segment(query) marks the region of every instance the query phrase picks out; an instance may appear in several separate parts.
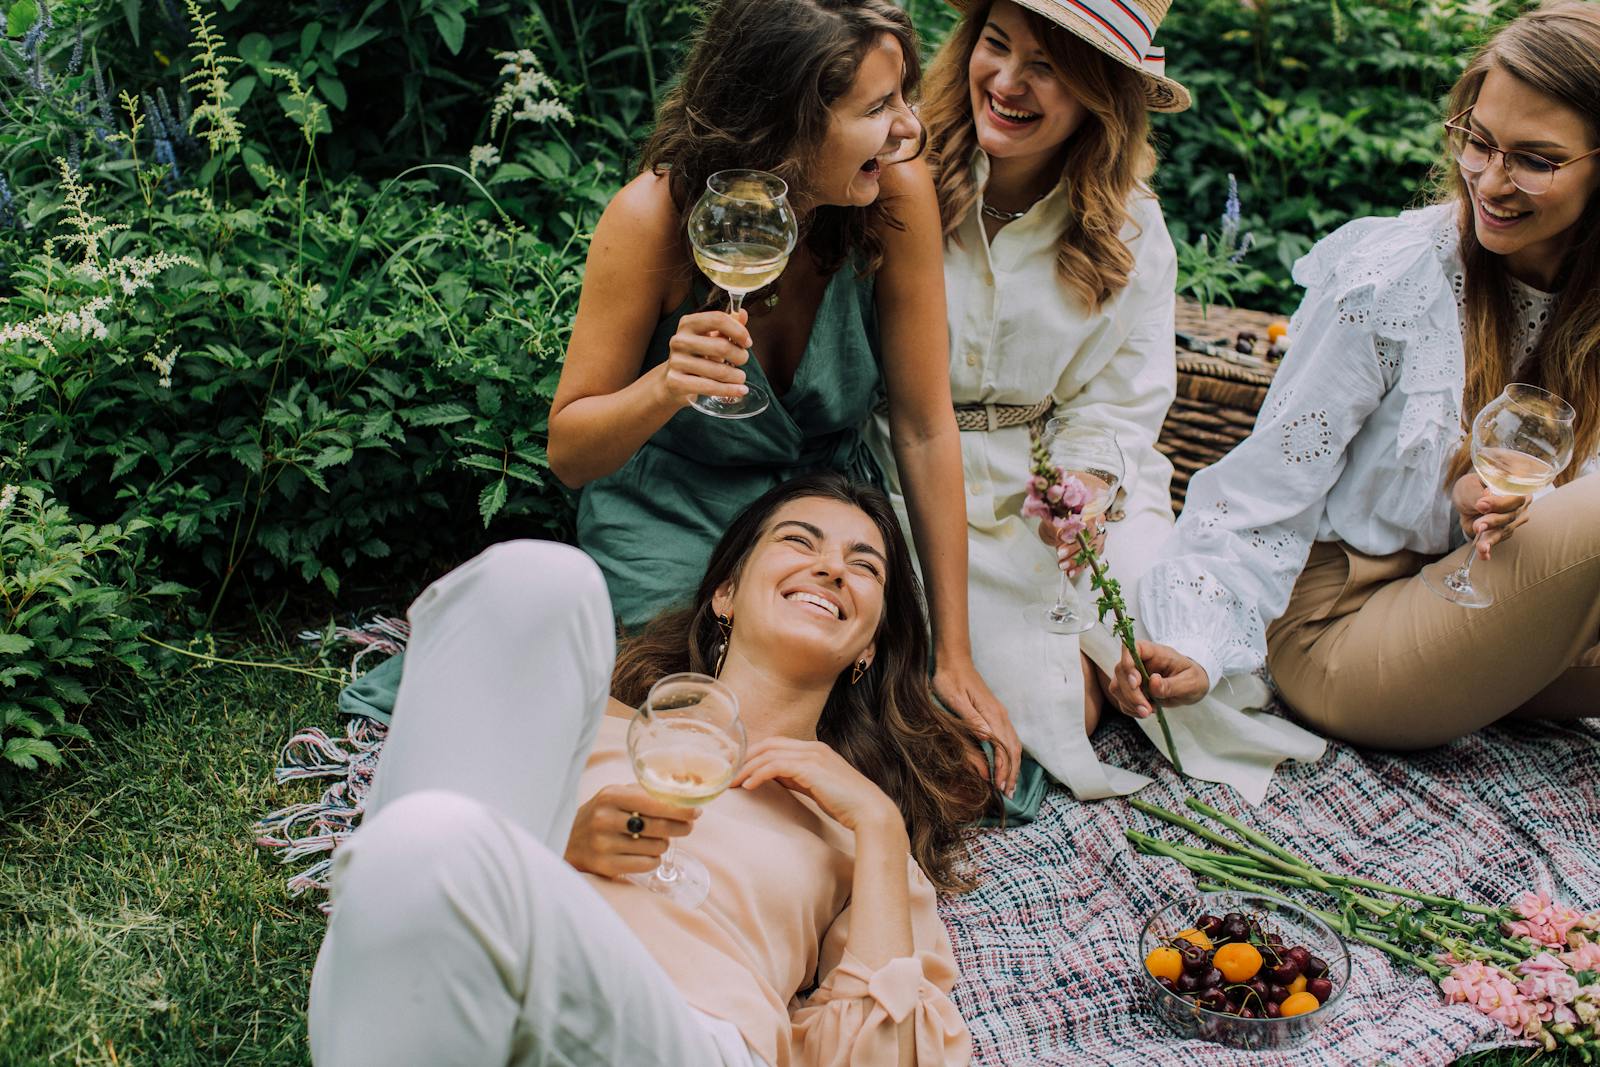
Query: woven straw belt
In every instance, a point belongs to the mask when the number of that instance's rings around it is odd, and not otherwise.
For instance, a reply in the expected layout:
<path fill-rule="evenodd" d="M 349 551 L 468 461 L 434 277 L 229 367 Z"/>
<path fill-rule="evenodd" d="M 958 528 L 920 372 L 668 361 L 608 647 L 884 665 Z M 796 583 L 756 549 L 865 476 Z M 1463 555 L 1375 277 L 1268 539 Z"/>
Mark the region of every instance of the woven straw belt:
<path fill-rule="evenodd" d="M 988 404 L 956 405 L 954 409 L 958 428 L 963 431 L 980 431 L 987 432 L 1020 426 L 1028 426 L 1033 429 L 1035 435 L 1042 431 L 1043 424 L 1055 405 L 1054 399 L 1048 399 L 1032 405 Z"/>
<path fill-rule="evenodd" d="M 1055 403 L 1051 398 L 1031 405 L 995 404 L 976 404 L 954 405 L 958 430 L 987 432 L 1027 425 L 1034 437 L 1039 436 Z M 873 410 L 878 414 L 888 414 L 887 401 L 880 401 Z"/>

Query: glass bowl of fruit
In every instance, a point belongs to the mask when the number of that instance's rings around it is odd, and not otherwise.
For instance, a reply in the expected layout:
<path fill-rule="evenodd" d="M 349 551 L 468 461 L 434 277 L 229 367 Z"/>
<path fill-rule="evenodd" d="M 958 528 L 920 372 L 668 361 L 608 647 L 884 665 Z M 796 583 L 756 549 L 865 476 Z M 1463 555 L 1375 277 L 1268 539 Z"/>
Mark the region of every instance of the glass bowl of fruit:
<path fill-rule="evenodd" d="M 1295 1045 L 1336 1014 L 1350 977 L 1351 960 L 1344 939 L 1321 920 L 1285 900 L 1239 892 L 1212 892 L 1174 901 L 1150 917 L 1137 944 L 1141 980 L 1156 1010 L 1176 1034 L 1246 1049 L 1278 1049 Z"/>

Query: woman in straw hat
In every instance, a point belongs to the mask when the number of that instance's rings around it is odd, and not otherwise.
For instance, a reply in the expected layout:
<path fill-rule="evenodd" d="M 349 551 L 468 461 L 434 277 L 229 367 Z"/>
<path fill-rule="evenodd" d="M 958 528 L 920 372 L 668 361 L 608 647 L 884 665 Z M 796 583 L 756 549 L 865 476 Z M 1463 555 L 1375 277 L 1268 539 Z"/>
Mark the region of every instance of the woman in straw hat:
<path fill-rule="evenodd" d="M 1294 269 L 1307 291 L 1289 331 L 1297 342 L 1276 378 L 1251 439 L 1194 479 L 1171 545 L 1142 582 L 1140 612 L 1159 644 L 1144 647 L 1158 697 L 1181 703 L 1264 665 L 1296 714 L 1322 732 L 1361 745 L 1406 750 L 1441 744 L 1510 715 L 1560 719 L 1594 715 L 1600 706 L 1600 293 L 1600 5 L 1563 0 L 1524 14 L 1503 28 L 1469 65 L 1448 98 L 1443 202 L 1395 218 L 1357 219 L 1323 240 Z M 1568 401 L 1570 460 L 1544 495 L 1499 495 L 1478 477 L 1466 428 L 1511 382 L 1532 383 Z M 1477 555 L 1469 582 L 1493 603 L 1454 603 L 1429 588 Z M 1127 683 L 1131 662 L 1119 668 L 1111 696 L 1134 715 L 1149 711 Z"/>
<path fill-rule="evenodd" d="M 964 16 L 928 70 L 920 115 L 929 133 L 942 223 L 953 395 L 961 425 L 969 541 L 969 594 L 975 663 L 1009 710 L 1024 748 L 1081 799 L 1126 794 L 1148 779 L 1099 763 L 1088 741 L 1102 706 L 1099 674 L 1088 657 L 1115 666 L 1115 641 L 1101 628 L 1074 640 L 1023 623 L 1023 607 L 1050 595 L 1060 573 L 1053 539 L 1043 545 L 1022 513 L 1034 432 L 1051 415 L 1111 430 L 1125 453 L 1126 489 L 1097 535 L 1113 573 L 1128 583 L 1171 528 L 1170 464 L 1154 445 L 1175 390 L 1173 308 L 1177 258 L 1150 182 L 1155 163 L 1148 112 L 1187 109 L 1188 91 L 1164 74 L 1163 50 L 1152 43 L 1170 0 L 953 0 Z M 1011 815 L 1036 810 L 1044 779 L 1031 766 Z M 880 433 L 876 437 L 899 508 L 904 506 Z M 1068 560 L 1083 600 L 1087 581 Z"/>

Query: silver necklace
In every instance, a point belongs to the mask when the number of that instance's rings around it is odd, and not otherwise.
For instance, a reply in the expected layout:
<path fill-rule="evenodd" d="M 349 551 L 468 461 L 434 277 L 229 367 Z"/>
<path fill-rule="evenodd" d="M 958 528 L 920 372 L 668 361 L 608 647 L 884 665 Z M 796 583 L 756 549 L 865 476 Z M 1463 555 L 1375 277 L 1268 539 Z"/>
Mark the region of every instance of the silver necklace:
<path fill-rule="evenodd" d="M 1004 222 L 1016 221 L 1024 216 L 1032 207 L 1014 212 L 1005 212 L 993 207 L 986 202 L 981 205 L 982 213 L 989 218 Z"/>

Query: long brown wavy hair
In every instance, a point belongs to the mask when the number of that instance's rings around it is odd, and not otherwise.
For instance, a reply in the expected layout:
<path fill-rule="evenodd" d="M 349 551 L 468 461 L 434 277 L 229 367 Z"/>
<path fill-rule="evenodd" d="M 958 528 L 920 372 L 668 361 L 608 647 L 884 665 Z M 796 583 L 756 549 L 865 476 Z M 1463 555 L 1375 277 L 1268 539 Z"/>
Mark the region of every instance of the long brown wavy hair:
<path fill-rule="evenodd" d="M 1594 139 L 1600 144 L 1600 5 L 1573 0 L 1560 0 L 1518 17 L 1498 32 L 1473 60 L 1450 93 L 1447 114 L 1457 115 L 1475 103 L 1489 69 L 1497 67 L 1583 116 Z M 1558 273 L 1559 294 L 1535 352 L 1520 377 L 1559 395 L 1571 404 L 1577 414 L 1575 459 L 1559 477 L 1560 484 L 1571 480 L 1600 445 L 1600 194 L 1596 194 L 1576 223 L 1574 238 Z M 1508 273 L 1504 258 L 1485 249 L 1476 238 L 1470 192 L 1453 158 L 1442 164 L 1444 199 L 1459 203 L 1459 246 L 1465 273 L 1463 336 L 1466 376 L 1461 418 L 1466 425 L 1509 384 L 1513 356 L 1513 314 Z M 1471 468 L 1469 439 L 1453 461 L 1448 481 L 1452 483 Z"/>
<path fill-rule="evenodd" d="M 1060 181 L 1068 201 L 1067 222 L 1059 243 L 1056 264 L 1061 281 L 1094 310 L 1127 285 L 1135 259 L 1120 235 L 1129 218 L 1129 200 L 1154 172 L 1156 161 L 1141 73 L 1117 63 L 1092 46 L 1037 13 L 1023 9 L 1034 35 L 1042 44 L 1057 75 L 1088 111 L 1082 124 L 1064 146 Z M 943 229 L 949 240 L 979 197 L 972 167 L 978 147 L 968 79 L 968 65 L 983 33 L 993 1 L 972 5 L 930 64 L 919 114 L 927 130 Z"/>
<path fill-rule="evenodd" d="M 666 174 L 674 205 L 685 214 L 705 188 L 706 178 L 723 169 L 752 168 L 776 173 L 790 186 L 792 202 L 803 201 L 808 190 L 807 176 L 831 124 L 830 106 L 849 92 L 867 51 L 886 33 L 897 42 L 904 58 L 903 93 L 911 99 L 921 78 L 917 39 L 907 15 L 886 0 L 722 0 L 711 5 L 691 42 L 678 78 L 658 105 L 655 128 L 641 151 L 639 170 Z M 804 222 L 805 243 L 822 272 L 833 274 L 853 253 L 864 272 L 876 271 L 884 255 L 884 227 L 903 228 L 882 198 L 867 207 L 817 206 Z"/>
<path fill-rule="evenodd" d="M 885 495 L 832 472 L 801 477 L 776 487 L 745 508 L 715 547 L 700 586 L 688 604 L 662 614 L 621 644 L 612 680 L 612 694 L 623 703 L 638 706 L 656 678 L 678 671 L 711 672 L 722 637 L 712 604 L 713 595 L 725 582 L 735 581 L 778 509 L 791 501 L 814 498 L 843 502 L 864 512 L 879 529 L 887 550 L 884 602 L 873 661 L 858 683 L 851 684 L 848 670 L 835 682 L 818 723 L 817 736 L 884 791 L 902 811 L 913 856 L 939 890 L 962 891 L 975 884 L 965 862 L 968 828 L 994 798 L 993 790 L 968 762 L 978 743 L 969 726 L 934 703 L 929 682 L 929 646 L 920 587 L 899 524 Z"/>

